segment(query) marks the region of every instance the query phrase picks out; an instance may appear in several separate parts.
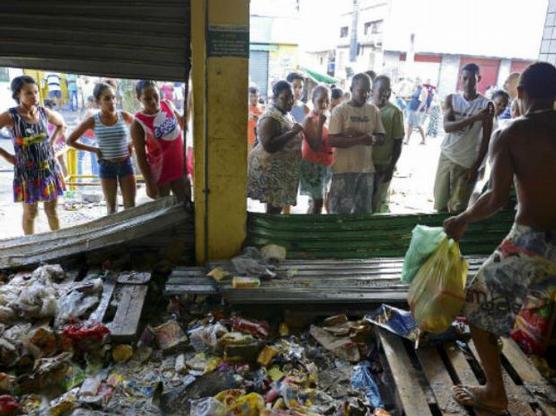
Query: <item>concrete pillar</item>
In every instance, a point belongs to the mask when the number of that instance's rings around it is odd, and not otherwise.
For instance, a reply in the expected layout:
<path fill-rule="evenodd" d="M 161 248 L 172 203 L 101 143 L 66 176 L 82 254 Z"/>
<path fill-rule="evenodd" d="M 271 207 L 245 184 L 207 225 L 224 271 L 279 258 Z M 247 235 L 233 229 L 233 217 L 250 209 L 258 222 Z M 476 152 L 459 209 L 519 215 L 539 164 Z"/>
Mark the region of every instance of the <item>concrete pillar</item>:
<path fill-rule="evenodd" d="M 195 154 L 195 180 L 194 184 L 196 257 L 198 264 L 213 259 L 228 258 L 239 253 L 246 234 L 247 126 L 247 99 L 249 43 L 249 0 L 196 0 L 191 2 L 191 25 L 193 104 L 193 126 Z"/>
<path fill-rule="evenodd" d="M 501 59 L 500 64 L 498 75 L 497 84 L 498 87 L 502 88 L 504 83 L 510 74 L 511 72 L 511 59 Z"/>
<path fill-rule="evenodd" d="M 439 81 L 438 86 L 438 91 L 439 95 L 443 98 L 449 94 L 456 92 L 457 87 L 459 70 L 460 62 L 460 55 L 443 55 L 440 67 Z"/>

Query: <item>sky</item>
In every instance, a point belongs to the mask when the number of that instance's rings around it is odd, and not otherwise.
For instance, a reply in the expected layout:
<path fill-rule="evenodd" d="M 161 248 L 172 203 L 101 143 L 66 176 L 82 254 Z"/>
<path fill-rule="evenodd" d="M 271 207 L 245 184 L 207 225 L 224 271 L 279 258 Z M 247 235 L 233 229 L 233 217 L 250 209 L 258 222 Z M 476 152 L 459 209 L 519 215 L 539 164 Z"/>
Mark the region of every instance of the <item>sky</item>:
<path fill-rule="evenodd" d="M 390 21 L 385 25 L 384 46 L 386 50 L 407 50 L 409 42 L 410 33 L 415 33 L 415 46 L 417 52 L 434 52 L 528 59 L 538 58 L 548 0 L 392 0 Z M 300 23 L 303 27 L 300 48 L 306 50 L 333 49 L 336 45 L 338 33 L 338 17 L 345 9 L 349 10 L 352 0 L 300 0 Z M 282 14 L 289 14 L 296 0 L 252 0 L 252 11 L 261 12 L 268 7 Z"/>

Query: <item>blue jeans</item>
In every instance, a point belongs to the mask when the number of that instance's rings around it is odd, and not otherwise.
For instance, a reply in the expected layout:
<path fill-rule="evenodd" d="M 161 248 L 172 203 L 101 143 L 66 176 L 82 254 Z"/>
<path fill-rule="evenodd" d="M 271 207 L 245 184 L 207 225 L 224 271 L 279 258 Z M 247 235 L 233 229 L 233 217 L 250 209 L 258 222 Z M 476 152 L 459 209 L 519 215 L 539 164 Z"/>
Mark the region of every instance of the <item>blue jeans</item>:
<path fill-rule="evenodd" d="M 102 159 L 99 161 L 100 169 L 100 179 L 116 179 L 125 177 L 134 174 L 133 168 L 131 162 L 131 158 L 129 157 L 124 160 L 115 162 L 107 160 Z"/>
<path fill-rule="evenodd" d="M 86 152 L 90 155 L 91 173 L 94 177 L 99 175 L 99 169 L 98 165 L 97 156 L 95 153 L 78 150 L 78 175 L 84 174 L 84 164 Z M 96 140 L 82 136 L 80 142 L 87 145 L 96 145 Z"/>

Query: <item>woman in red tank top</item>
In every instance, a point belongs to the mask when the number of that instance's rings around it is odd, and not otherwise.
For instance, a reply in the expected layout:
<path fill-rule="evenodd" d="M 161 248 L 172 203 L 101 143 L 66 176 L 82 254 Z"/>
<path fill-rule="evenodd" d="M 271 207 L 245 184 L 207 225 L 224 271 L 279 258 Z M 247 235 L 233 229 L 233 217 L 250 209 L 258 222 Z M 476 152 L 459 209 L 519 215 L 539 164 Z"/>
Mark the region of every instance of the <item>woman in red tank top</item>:
<path fill-rule="evenodd" d="M 177 113 L 172 104 L 166 100 L 161 101 L 159 91 L 154 81 L 142 80 L 136 84 L 136 94 L 143 107 L 142 111 L 135 114 L 135 119 L 131 127 L 131 134 L 137 157 L 138 164 L 146 183 L 147 195 L 152 198 L 167 196 L 172 192 L 179 201 L 186 201 L 191 199 L 190 187 L 184 167 L 185 154 L 183 136 L 183 117 Z"/>

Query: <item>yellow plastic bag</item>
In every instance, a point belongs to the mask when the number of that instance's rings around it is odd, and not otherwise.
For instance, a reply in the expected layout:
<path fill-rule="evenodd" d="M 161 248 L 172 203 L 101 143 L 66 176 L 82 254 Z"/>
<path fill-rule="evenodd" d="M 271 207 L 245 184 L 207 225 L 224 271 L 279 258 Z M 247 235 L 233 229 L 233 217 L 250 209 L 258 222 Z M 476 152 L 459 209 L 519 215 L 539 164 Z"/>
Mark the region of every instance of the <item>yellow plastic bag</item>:
<path fill-rule="evenodd" d="M 451 239 L 445 238 L 440 244 L 438 248 L 421 267 L 412 281 L 408 294 L 408 303 L 419 328 L 423 331 L 438 333 L 443 332 L 448 329 L 450 325 L 462 308 L 465 298 L 465 287 L 468 269 L 467 261 L 461 255 L 458 243 Z"/>

